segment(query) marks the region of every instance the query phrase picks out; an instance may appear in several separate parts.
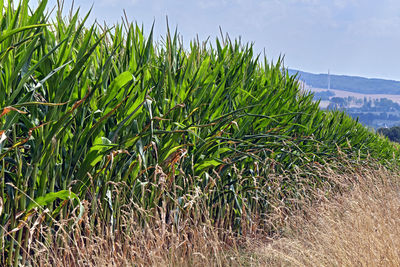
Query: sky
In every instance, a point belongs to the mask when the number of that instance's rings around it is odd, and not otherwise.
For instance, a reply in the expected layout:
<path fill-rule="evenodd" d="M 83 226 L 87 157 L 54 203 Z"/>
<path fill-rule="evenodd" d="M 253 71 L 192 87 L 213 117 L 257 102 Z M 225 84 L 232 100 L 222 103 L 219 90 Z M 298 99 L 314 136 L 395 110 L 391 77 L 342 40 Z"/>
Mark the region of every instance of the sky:
<path fill-rule="evenodd" d="M 144 25 L 147 34 L 154 20 L 156 36 L 165 35 L 167 15 L 170 28 L 177 28 L 186 44 L 198 35 L 200 40 L 206 40 L 209 36 L 212 42 L 220 33 L 220 28 L 233 39 L 240 37 L 243 43 L 253 43 L 257 53 L 265 53 L 269 61 L 276 61 L 280 55 L 284 56 L 285 67 L 316 73 L 328 73 L 359 76 L 400 80 L 400 1 L 396 0 L 238 0 L 88 0 L 75 0 L 74 5 L 81 8 L 82 16 L 93 6 L 90 18 L 92 22 L 96 20 L 101 23 L 106 22 L 109 26 L 120 21 L 125 9 L 129 20 Z M 65 7 L 69 8 L 73 0 L 65 0 Z M 50 0 L 48 7 L 56 5 L 56 0 Z"/>

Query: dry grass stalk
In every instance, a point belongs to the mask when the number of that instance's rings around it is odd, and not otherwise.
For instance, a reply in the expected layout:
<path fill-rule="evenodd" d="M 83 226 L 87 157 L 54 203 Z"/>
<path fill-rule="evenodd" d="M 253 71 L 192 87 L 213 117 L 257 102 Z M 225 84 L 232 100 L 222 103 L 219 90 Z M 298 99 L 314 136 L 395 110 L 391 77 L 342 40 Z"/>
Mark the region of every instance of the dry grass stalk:
<path fill-rule="evenodd" d="M 358 183 L 352 184 L 352 189 L 331 199 L 326 198 L 322 193 L 317 193 L 321 200 L 319 204 L 304 209 L 304 214 L 290 218 L 283 238 L 279 238 L 268 245 L 263 245 L 255 249 L 260 257 L 258 263 L 280 266 L 400 266 L 400 184 L 399 175 L 381 168 L 377 170 L 365 169 L 351 177 L 343 175 L 334 178 L 345 180 L 357 178 Z"/>
<path fill-rule="evenodd" d="M 361 265 L 384 266 L 395 266 L 400 264 L 400 254 L 397 249 L 400 245 L 400 216 L 399 175 L 394 175 L 392 171 L 376 166 L 376 170 L 370 167 L 353 169 L 352 173 L 338 174 L 330 169 L 318 169 L 319 175 L 338 185 L 335 190 L 329 189 L 329 182 L 322 188 L 312 191 L 308 187 L 308 194 L 313 193 L 310 197 L 292 201 L 292 210 L 277 204 L 271 222 L 262 222 L 253 217 L 252 225 L 243 218 L 241 238 L 226 229 L 217 228 L 209 219 L 207 212 L 197 203 L 193 204 L 197 214 L 203 216 L 184 219 L 177 224 L 167 218 L 162 205 L 149 223 L 139 223 L 137 206 L 125 207 L 121 213 L 122 222 L 125 232 L 112 232 L 101 219 L 85 216 L 83 221 L 67 237 L 65 231 L 51 232 L 42 226 L 40 235 L 46 236 L 47 243 L 33 242 L 32 248 L 35 252 L 33 259 L 39 266 L 130 266 L 134 264 L 138 266 L 261 266 L 265 265 L 288 266 L 357 266 Z M 261 227 L 275 221 L 276 237 L 267 236 Z M 69 222 L 65 221 L 57 226 L 61 227 Z M 270 225 L 267 232 L 274 227 Z"/>

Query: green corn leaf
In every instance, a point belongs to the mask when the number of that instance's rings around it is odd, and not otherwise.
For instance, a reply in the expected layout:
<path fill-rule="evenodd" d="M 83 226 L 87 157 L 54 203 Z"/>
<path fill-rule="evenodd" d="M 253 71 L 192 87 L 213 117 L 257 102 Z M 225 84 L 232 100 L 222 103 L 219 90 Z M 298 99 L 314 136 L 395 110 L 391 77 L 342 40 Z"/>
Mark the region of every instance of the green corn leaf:
<path fill-rule="evenodd" d="M 78 201 L 79 205 L 81 205 L 80 201 L 76 194 L 68 190 L 60 190 L 62 191 L 54 192 L 50 192 L 43 196 L 41 196 L 35 199 L 29 204 L 27 208 L 27 212 L 28 212 L 37 207 L 42 207 L 52 203 L 56 200 L 58 199 L 65 200 L 72 200 L 74 199 Z"/>
<path fill-rule="evenodd" d="M 5 30 L 1 32 L 0 37 L 0 44 L 4 41 L 9 38 L 13 35 L 20 32 L 26 31 L 32 29 L 39 28 L 51 25 L 49 24 L 38 24 L 36 25 L 31 25 L 25 26 L 18 28 L 9 30 Z"/>

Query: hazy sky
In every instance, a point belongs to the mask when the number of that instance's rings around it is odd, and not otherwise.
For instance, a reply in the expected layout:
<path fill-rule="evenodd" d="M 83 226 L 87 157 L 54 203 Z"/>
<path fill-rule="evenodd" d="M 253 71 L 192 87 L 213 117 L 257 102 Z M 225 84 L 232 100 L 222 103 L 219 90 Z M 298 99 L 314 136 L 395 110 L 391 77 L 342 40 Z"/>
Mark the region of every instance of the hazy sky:
<path fill-rule="evenodd" d="M 185 41 L 191 40 L 198 34 L 201 40 L 219 35 L 219 26 L 233 38 L 241 36 L 244 42 L 254 42 L 257 52 L 265 50 L 269 60 L 276 60 L 280 54 L 285 55 L 285 66 L 317 73 L 325 73 L 330 69 L 331 73 L 393 79 L 400 80 L 400 0 L 241 0 L 99 0 L 91 1 L 75 0 L 75 6 L 81 6 L 84 13 L 94 4 L 91 20 L 106 21 L 108 25 L 119 21 L 125 9 L 129 19 L 144 25 L 147 30 L 155 20 L 156 35 L 165 34 L 165 19 L 168 15 L 170 27 L 177 26 Z M 72 1 L 65 0 L 65 4 L 68 8 Z M 49 6 L 55 5 L 56 1 L 51 0 Z"/>

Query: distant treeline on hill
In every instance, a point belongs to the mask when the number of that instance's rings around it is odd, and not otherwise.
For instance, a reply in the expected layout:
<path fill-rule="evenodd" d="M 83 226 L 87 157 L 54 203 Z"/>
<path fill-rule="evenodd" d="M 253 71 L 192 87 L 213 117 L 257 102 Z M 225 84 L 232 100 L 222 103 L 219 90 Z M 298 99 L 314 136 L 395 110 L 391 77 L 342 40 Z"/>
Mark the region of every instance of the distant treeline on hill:
<path fill-rule="evenodd" d="M 336 75 L 330 74 L 330 88 L 332 89 L 343 90 L 357 93 L 368 94 L 400 94 L 400 81 L 389 80 L 381 79 L 372 79 L 361 77 L 354 76 Z M 304 81 L 306 84 L 311 86 L 315 88 L 328 88 L 328 74 L 316 74 L 290 69 L 288 74 L 293 75 L 297 73 L 300 80 Z"/>
<path fill-rule="evenodd" d="M 378 133 L 382 135 L 388 137 L 388 139 L 394 142 L 400 143 L 400 127 L 398 126 L 394 126 L 396 127 L 386 128 L 381 128 L 377 130 L 377 134 Z"/>

